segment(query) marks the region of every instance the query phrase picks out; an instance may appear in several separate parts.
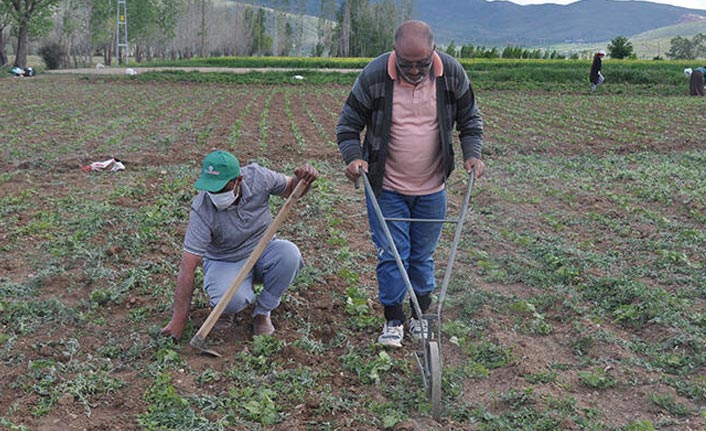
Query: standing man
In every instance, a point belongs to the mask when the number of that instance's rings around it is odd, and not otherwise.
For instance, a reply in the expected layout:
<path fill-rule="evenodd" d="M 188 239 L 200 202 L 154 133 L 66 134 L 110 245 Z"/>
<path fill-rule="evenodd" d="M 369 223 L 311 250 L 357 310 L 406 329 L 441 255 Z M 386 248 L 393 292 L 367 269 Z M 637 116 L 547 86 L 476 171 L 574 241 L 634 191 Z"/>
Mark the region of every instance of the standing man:
<path fill-rule="evenodd" d="M 393 255 L 387 247 L 386 238 L 370 201 L 376 198 L 385 218 L 444 219 L 446 214 L 445 181 L 454 168 L 454 153 L 452 145 L 452 130 L 455 124 L 459 134 L 465 170 L 470 173 L 473 168 L 477 179 L 484 175 L 485 165 L 480 159 L 482 146 L 482 122 L 471 85 L 464 69 L 453 57 L 435 50 L 434 36 L 430 27 L 422 21 L 407 21 L 395 30 L 393 51 L 383 54 L 369 63 L 357 79 L 342 109 L 336 131 L 339 149 L 346 165 L 345 174 L 350 181 L 357 181 L 360 167 L 367 173 L 375 196 L 367 196 L 368 221 L 378 257 L 377 272 L 379 299 L 384 308 L 385 324 L 377 343 L 400 348 L 404 333 L 403 326 L 406 319 L 403 304 L 407 289 Z M 396 222 L 387 223 L 423 313 L 429 309 L 435 284 L 433 255 L 441 233 L 442 223 Z M 426 321 L 417 316 L 413 307 L 408 326 L 411 335 L 418 338 L 426 335 Z M 367 133 L 361 146 L 360 135 L 365 127 Z"/>
<path fill-rule="evenodd" d="M 180 338 L 186 323 L 194 288 L 194 276 L 197 267 L 203 262 L 204 288 L 209 296 L 211 306 L 215 306 L 226 292 L 271 223 L 272 217 L 268 204 L 271 194 L 287 198 L 293 191 L 300 180 L 309 185 L 316 180 L 318 173 L 312 166 L 306 165 L 296 169 L 292 178 L 255 164 L 246 165 L 241 171 L 238 159 L 227 151 L 214 151 L 203 159 L 201 174 L 195 185 L 200 192 L 193 200 L 184 241 L 184 250 L 177 279 L 172 320 L 160 331 L 164 335 Z M 234 315 L 256 300 L 253 315 L 253 331 L 255 335 L 272 335 L 275 330 L 270 317 L 271 311 L 279 305 L 281 296 L 293 281 L 303 263 L 300 252 L 295 244 L 286 240 L 273 238 L 268 244 L 252 270 L 229 303 L 219 321 L 219 327 L 232 325 Z M 253 283 L 261 283 L 265 286 L 257 297 L 253 290 Z"/>

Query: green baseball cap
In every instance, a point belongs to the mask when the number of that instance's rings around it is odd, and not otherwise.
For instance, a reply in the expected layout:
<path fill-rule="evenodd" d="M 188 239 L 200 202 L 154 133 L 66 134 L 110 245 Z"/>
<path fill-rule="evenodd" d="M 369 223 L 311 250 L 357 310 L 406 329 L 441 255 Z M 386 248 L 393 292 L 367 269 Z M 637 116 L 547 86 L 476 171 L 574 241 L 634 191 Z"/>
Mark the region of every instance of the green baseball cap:
<path fill-rule="evenodd" d="M 201 174 L 194 187 L 199 190 L 203 190 L 211 192 L 217 192 L 224 188 L 227 183 L 240 175 L 240 165 L 238 159 L 233 155 L 226 151 L 219 150 L 210 153 L 203 159 Z"/>

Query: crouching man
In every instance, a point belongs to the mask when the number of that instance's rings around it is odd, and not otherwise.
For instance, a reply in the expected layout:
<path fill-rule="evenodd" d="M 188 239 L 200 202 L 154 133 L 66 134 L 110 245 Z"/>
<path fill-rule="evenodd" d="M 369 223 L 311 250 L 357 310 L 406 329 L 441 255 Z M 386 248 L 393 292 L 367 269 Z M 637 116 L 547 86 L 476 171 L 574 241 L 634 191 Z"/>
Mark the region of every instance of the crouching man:
<path fill-rule="evenodd" d="M 215 306 L 222 298 L 271 223 L 272 217 L 268 203 L 270 195 L 275 195 L 287 198 L 294 190 L 299 181 L 304 181 L 309 187 L 318 176 L 316 169 L 308 164 L 294 170 L 294 177 L 290 177 L 255 164 L 249 164 L 241 169 L 238 159 L 227 151 L 214 151 L 204 158 L 200 176 L 194 186 L 199 192 L 193 200 L 184 241 L 184 250 L 176 283 L 172 319 L 161 331 L 162 335 L 180 338 L 186 324 L 194 288 L 194 276 L 198 265 L 203 264 L 204 278 L 204 288 L 210 298 L 210 306 Z M 271 335 L 276 330 L 271 320 L 271 313 L 280 303 L 281 296 L 293 281 L 303 263 L 298 247 L 292 242 L 274 237 L 268 244 L 241 286 L 226 307 L 216 326 L 222 327 L 231 325 L 235 314 L 254 302 L 253 319 L 253 334 L 258 335 Z M 263 289 L 257 296 L 253 289 L 253 283 L 263 283 Z"/>

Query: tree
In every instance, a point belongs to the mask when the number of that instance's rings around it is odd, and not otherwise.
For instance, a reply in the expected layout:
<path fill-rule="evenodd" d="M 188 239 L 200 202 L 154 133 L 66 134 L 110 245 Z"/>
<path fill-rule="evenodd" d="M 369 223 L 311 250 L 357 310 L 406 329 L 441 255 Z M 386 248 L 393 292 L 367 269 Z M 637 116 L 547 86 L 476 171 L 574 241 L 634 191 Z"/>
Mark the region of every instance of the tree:
<path fill-rule="evenodd" d="M 5 31 L 10 25 L 10 9 L 4 2 L 0 2 L 0 67 L 5 65 L 9 62 L 7 56 L 5 52 L 5 48 L 7 41 L 7 37 Z"/>
<path fill-rule="evenodd" d="M 267 32 L 265 9 L 258 8 L 255 13 L 250 13 L 247 20 L 250 24 L 251 32 L 253 43 L 252 51 L 249 55 L 264 55 L 271 53 L 271 49 L 273 44 L 273 39 Z"/>
<path fill-rule="evenodd" d="M 9 10 L 10 14 L 11 22 L 17 30 L 17 41 L 14 66 L 26 68 L 27 59 L 29 47 L 29 39 L 30 31 L 33 30 L 38 34 L 45 33 L 50 29 L 51 24 L 50 17 L 52 7 L 59 3 L 60 0 L 0 0 L 0 4 Z"/>
<path fill-rule="evenodd" d="M 458 57 L 459 52 L 459 48 L 455 45 L 455 41 L 452 40 L 448 45 L 445 50 L 446 53 L 455 57 Z"/>
<path fill-rule="evenodd" d="M 666 56 L 676 60 L 690 60 L 695 58 L 693 51 L 693 45 L 691 41 L 687 38 L 680 36 L 670 39 L 670 50 L 666 54 Z"/>
<path fill-rule="evenodd" d="M 136 62 L 140 62 L 144 59 L 151 60 L 157 49 L 164 46 L 174 38 L 178 14 L 183 10 L 183 2 L 178 0 L 128 0 L 127 4 L 128 20 L 128 42 L 134 44 L 134 54 Z M 205 19 L 203 14 L 210 10 L 210 0 L 201 0 L 198 5 L 199 19 L 201 23 L 199 27 L 199 38 L 208 25 L 204 25 Z"/>
<path fill-rule="evenodd" d="M 702 57 L 706 57 L 706 34 L 698 33 L 691 41 L 687 38 L 680 36 L 671 39 L 670 44 L 670 50 L 665 55 L 676 60 L 691 60 Z"/>
<path fill-rule="evenodd" d="M 93 0 L 91 4 L 89 20 L 88 24 L 92 49 L 102 53 L 103 57 L 103 64 L 110 65 L 112 60 L 112 51 L 114 44 L 116 12 L 116 4 L 115 0 Z"/>
<path fill-rule="evenodd" d="M 631 43 L 626 37 L 622 36 L 617 36 L 616 38 L 612 39 L 607 48 L 609 52 L 611 58 L 618 59 L 624 59 L 630 57 L 633 53 L 633 47 Z"/>
<path fill-rule="evenodd" d="M 339 41 L 338 45 L 334 47 L 331 51 L 339 56 L 350 57 L 369 57 L 376 56 L 390 49 L 392 45 L 393 34 L 396 27 L 402 22 L 409 18 L 412 9 L 411 2 L 402 0 L 384 0 L 372 3 L 368 0 L 344 0 L 339 9 L 337 15 L 338 25 L 334 39 Z"/>
<path fill-rule="evenodd" d="M 56 57 L 49 61 L 55 63 L 53 68 L 69 67 L 72 59 L 74 67 L 86 67 L 90 65 L 94 49 L 90 24 L 91 16 L 96 2 L 92 0 L 63 0 L 53 11 L 54 28 L 42 47 L 44 52 L 42 56 L 48 68 L 52 68 L 47 61 L 49 53 Z M 57 44 L 59 49 L 53 44 Z"/>
<path fill-rule="evenodd" d="M 695 57 L 696 58 L 706 57 L 706 34 L 700 33 L 696 34 L 692 40 Z"/>
<path fill-rule="evenodd" d="M 201 0 L 201 22 L 199 34 L 200 36 L 200 47 L 199 54 L 202 58 L 206 57 L 205 52 L 206 27 L 206 0 Z"/>
<path fill-rule="evenodd" d="M 470 44 L 466 44 L 461 47 L 460 57 L 463 58 L 472 58 L 476 56 L 476 49 L 474 45 L 469 43 Z"/>
<path fill-rule="evenodd" d="M 336 5 L 335 0 L 320 0 L 320 8 L 317 29 L 317 43 L 314 51 L 315 56 L 322 56 L 330 54 L 334 46 L 334 23 L 336 12 Z"/>

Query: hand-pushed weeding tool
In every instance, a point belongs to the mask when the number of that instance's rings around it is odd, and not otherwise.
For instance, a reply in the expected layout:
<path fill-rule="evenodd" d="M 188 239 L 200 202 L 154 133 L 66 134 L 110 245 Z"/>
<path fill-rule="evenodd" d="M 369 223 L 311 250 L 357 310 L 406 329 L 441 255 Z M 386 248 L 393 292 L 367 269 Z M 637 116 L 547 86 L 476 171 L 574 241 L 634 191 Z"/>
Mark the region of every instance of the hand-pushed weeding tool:
<path fill-rule="evenodd" d="M 475 169 L 470 172 L 462 206 L 458 219 L 427 219 L 387 218 L 383 215 L 371 186 L 362 166 L 359 170 L 364 182 L 367 197 L 370 201 L 388 243 L 389 251 L 394 257 L 399 270 L 417 316 L 427 321 L 427 331 L 421 338 L 421 349 L 415 353 L 415 358 L 422 372 L 422 380 L 432 406 L 432 415 L 438 422 L 441 418 L 441 391 L 442 369 L 441 346 L 441 310 L 447 291 L 463 226 L 467 213 L 475 177 Z M 437 313 L 422 314 L 420 306 L 410 280 L 387 225 L 388 222 L 447 223 L 452 223 L 456 225 L 453 242 L 450 250 L 437 306 Z M 432 335 L 436 333 L 436 341 Z M 356 181 L 356 189 L 359 183 Z"/>

